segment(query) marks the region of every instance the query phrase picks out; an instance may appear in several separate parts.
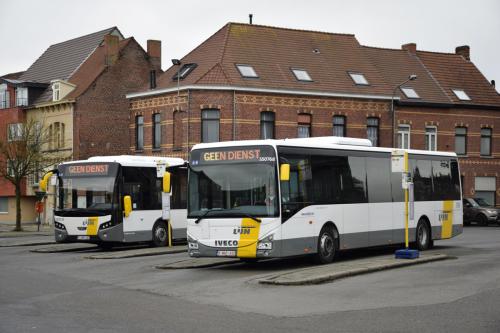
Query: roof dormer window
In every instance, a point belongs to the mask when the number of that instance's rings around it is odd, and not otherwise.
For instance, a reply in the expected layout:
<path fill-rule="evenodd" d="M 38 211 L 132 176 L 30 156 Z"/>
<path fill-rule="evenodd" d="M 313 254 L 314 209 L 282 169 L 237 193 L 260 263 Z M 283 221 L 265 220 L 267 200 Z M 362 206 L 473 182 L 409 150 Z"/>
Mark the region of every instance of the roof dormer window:
<path fill-rule="evenodd" d="M 172 78 L 175 82 L 178 78 L 178 74 L 179 75 L 179 79 L 182 80 L 188 76 L 198 65 L 195 63 L 192 63 L 188 64 L 183 64 L 179 71 L 175 73 L 175 74 Z"/>
<path fill-rule="evenodd" d="M 355 73 L 349 72 L 349 75 L 356 85 L 369 85 L 369 83 L 365 77 L 364 74 L 360 73 Z"/>
<path fill-rule="evenodd" d="M 470 101 L 471 99 L 466 93 L 463 89 L 452 89 L 453 92 L 458 99 L 464 101 Z"/>
<path fill-rule="evenodd" d="M 298 81 L 312 82 L 313 81 L 312 79 L 306 70 L 303 69 L 293 68 L 291 70 Z"/>
<path fill-rule="evenodd" d="M 59 101 L 60 99 L 60 84 L 58 83 L 53 83 L 52 87 L 53 97 L 53 101 Z"/>
<path fill-rule="evenodd" d="M 420 97 L 414 89 L 409 87 L 400 87 L 401 90 L 407 98 L 414 99 L 419 99 Z"/>
<path fill-rule="evenodd" d="M 236 66 L 242 77 L 247 78 L 259 78 L 258 74 L 256 72 L 252 66 L 248 65 L 241 64 L 237 64 Z"/>

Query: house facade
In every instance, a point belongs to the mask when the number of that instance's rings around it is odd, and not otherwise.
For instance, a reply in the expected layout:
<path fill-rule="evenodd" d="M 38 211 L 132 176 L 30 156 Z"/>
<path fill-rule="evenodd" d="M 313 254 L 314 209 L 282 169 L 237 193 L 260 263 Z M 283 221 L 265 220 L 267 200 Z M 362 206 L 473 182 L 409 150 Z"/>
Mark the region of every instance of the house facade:
<path fill-rule="evenodd" d="M 147 52 L 132 38 L 124 38 L 117 27 L 107 29 L 50 46 L 28 69 L 19 76 L 21 81 L 43 84 L 44 88 L 38 96 L 23 107 L 23 119 L 40 123 L 49 134 L 50 139 L 45 148 L 46 152 L 57 152 L 68 160 L 85 159 L 91 156 L 128 154 L 130 137 L 127 130 L 129 122 L 128 101 L 125 96 L 129 92 L 135 91 L 150 81 L 150 77 L 161 73 L 161 41 L 148 40 Z M 38 174 L 27 178 L 24 200 L 34 201 L 34 191 L 38 189 Z M 49 223 L 52 219 L 51 212 L 55 202 L 52 187 L 48 193 L 43 220 Z M 22 209 L 24 215 L 28 216 L 35 208 Z M 6 215 L 5 219 L 11 218 Z"/>
<path fill-rule="evenodd" d="M 470 50 L 467 46 L 457 47 L 454 53 L 440 53 L 420 51 L 411 43 L 394 50 L 362 46 L 353 35 L 327 33 L 243 24 L 229 23 L 184 57 L 159 77 L 157 84 L 127 95 L 130 103 L 130 153 L 145 155 L 171 155 L 187 158 L 190 148 L 196 143 L 205 142 L 267 138 L 284 138 L 333 135 L 368 138 L 377 146 L 450 151 L 456 151 L 459 156 L 463 183 L 464 196 L 480 196 L 495 204 L 500 205 L 500 149 L 498 145 L 500 118 L 500 96 L 470 60 Z"/>

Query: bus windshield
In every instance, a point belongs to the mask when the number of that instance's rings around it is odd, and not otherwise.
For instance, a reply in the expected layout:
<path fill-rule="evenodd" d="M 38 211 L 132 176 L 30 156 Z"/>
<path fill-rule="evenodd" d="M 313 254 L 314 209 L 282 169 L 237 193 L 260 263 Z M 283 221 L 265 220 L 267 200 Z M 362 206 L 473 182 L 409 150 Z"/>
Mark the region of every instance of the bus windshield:
<path fill-rule="evenodd" d="M 279 216 L 277 188 L 276 160 L 274 152 L 271 147 L 238 147 L 229 149 L 217 149 L 217 151 L 193 151 L 189 179 L 189 193 L 188 216 L 192 218 L 202 217 L 207 211 L 214 210 L 211 214 L 207 215 L 207 218 L 220 217 L 273 217 Z"/>
<path fill-rule="evenodd" d="M 117 201 L 116 197 L 116 181 L 117 165 L 97 164 L 75 165 L 71 164 L 62 167 L 60 171 L 59 184 L 58 206 L 59 210 L 78 209 L 103 210 L 110 210 Z"/>

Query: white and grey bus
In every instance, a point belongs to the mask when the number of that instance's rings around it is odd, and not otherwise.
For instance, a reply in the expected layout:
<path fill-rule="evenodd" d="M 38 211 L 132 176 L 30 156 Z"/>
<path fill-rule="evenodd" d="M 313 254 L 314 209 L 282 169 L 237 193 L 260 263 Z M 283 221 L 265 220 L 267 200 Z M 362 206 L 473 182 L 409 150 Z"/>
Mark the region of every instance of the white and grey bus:
<path fill-rule="evenodd" d="M 186 239 L 187 163 L 179 158 L 131 156 L 115 156 L 93 157 L 86 160 L 74 161 L 60 164 L 54 172 L 57 179 L 56 207 L 54 213 L 55 238 L 57 242 L 89 242 L 98 244 L 102 247 L 111 247 L 114 243 L 149 242 L 156 246 L 165 246 L 174 239 Z"/>
<path fill-rule="evenodd" d="M 311 254 L 321 263 L 331 262 L 340 250 L 405 243 L 405 203 L 401 172 L 391 172 L 391 148 L 371 147 L 370 140 L 338 137 L 318 137 L 303 139 L 265 140 L 195 144 L 190 154 L 190 167 L 188 181 L 188 213 L 187 230 L 189 253 L 192 257 L 212 257 L 219 256 L 236 257 L 251 261 L 261 258 L 282 257 Z M 409 224 L 410 242 L 423 251 L 433 245 L 433 240 L 450 238 L 462 232 L 461 186 L 457 158 L 455 153 L 408 150 L 409 166 L 414 185 L 414 218 Z"/>

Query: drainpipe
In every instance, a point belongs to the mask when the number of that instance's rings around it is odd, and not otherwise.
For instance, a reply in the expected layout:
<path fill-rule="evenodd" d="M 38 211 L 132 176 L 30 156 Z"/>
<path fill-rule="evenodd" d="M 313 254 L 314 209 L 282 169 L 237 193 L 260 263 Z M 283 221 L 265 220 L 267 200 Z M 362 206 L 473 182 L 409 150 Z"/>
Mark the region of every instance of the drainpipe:
<path fill-rule="evenodd" d="M 237 138 L 236 137 L 236 114 L 237 116 L 236 109 L 236 92 L 237 91 L 233 90 L 233 129 L 232 138 L 234 142 Z"/>

